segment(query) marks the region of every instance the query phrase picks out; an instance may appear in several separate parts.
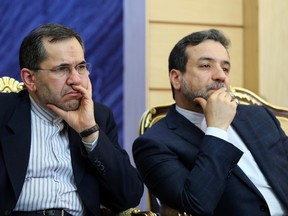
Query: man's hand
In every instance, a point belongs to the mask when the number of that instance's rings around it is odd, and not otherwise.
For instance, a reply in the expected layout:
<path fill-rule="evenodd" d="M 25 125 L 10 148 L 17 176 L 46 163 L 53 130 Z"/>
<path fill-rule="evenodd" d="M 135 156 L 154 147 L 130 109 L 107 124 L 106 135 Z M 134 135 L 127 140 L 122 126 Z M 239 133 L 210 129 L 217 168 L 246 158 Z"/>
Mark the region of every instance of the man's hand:
<path fill-rule="evenodd" d="M 234 99 L 229 92 L 227 92 L 225 88 L 221 88 L 209 95 L 207 101 L 203 98 L 195 98 L 194 101 L 198 102 L 202 108 L 205 115 L 206 121 L 208 127 L 214 127 L 219 128 L 225 130 L 227 130 L 232 121 L 233 120 L 236 113 L 237 103 Z"/>
<path fill-rule="evenodd" d="M 94 107 L 92 97 L 92 86 L 89 78 L 88 84 L 88 88 L 86 89 L 82 86 L 78 85 L 72 86 L 73 89 L 81 93 L 83 95 L 82 96 L 79 107 L 77 110 L 70 111 L 66 111 L 59 108 L 52 104 L 47 104 L 47 107 L 51 109 L 54 112 L 65 120 L 69 126 L 70 126 L 79 133 L 89 128 L 90 128 L 96 124 L 94 116 Z"/>

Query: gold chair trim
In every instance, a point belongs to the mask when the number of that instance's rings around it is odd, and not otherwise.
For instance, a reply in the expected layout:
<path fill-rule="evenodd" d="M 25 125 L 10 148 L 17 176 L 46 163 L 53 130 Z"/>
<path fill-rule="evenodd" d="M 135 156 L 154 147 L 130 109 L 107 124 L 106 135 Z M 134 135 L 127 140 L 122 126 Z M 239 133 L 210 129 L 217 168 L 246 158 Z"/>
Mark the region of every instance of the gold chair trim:
<path fill-rule="evenodd" d="M 4 93 L 8 92 L 6 93 L 13 92 L 17 92 L 21 91 L 24 87 L 24 83 L 18 81 L 13 78 L 6 76 L 4 76 L 0 78 L 0 92 L 6 92 Z"/>

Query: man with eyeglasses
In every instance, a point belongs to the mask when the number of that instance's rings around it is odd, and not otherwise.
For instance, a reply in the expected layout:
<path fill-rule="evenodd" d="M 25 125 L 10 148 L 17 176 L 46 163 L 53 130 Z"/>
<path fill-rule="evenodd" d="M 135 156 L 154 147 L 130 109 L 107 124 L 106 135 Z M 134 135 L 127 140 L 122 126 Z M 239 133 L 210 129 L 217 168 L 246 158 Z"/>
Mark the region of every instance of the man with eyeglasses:
<path fill-rule="evenodd" d="M 115 212 L 119 212 L 138 205 L 143 194 L 143 185 L 137 171 L 131 164 L 127 153 L 119 146 L 116 125 L 111 110 L 104 106 L 92 100 L 92 87 L 89 77 L 92 64 L 85 62 L 84 51 L 84 45 L 81 38 L 74 30 L 58 24 L 45 24 L 35 29 L 23 40 L 20 50 L 20 57 L 21 77 L 25 85 L 25 89 L 18 93 L 0 94 L 1 105 L 0 110 L 0 215 L 20 216 L 59 215 L 71 215 L 75 216 L 92 215 L 100 215 L 101 204 Z"/>

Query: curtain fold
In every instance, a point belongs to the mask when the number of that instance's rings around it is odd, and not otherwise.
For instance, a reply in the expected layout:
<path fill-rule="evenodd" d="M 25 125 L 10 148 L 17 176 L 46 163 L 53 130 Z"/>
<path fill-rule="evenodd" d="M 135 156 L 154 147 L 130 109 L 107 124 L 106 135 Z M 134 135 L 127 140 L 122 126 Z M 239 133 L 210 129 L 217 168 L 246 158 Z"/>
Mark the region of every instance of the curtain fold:
<path fill-rule="evenodd" d="M 18 56 L 20 45 L 23 39 L 31 30 L 40 25 L 46 23 L 59 23 L 72 28 L 78 32 L 84 39 L 86 60 L 92 63 L 92 72 L 90 76 L 93 87 L 93 98 L 111 108 L 114 114 L 119 131 L 119 142 L 123 147 L 123 0 L 71 0 L 67 1 L 59 0 L 39 0 L 35 1 L 27 0 L 0 0 L 1 5 L 0 12 L 0 76 L 8 75 L 20 81 L 20 72 Z"/>

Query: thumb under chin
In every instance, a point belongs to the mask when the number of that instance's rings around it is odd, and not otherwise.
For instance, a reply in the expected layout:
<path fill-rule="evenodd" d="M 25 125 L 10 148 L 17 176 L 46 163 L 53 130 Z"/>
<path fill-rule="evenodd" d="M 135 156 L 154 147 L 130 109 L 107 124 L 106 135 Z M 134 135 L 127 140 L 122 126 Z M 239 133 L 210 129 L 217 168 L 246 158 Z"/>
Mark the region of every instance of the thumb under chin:
<path fill-rule="evenodd" d="M 204 111 L 207 103 L 206 99 L 205 99 L 201 97 L 198 97 L 193 100 L 193 101 L 200 105 L 201 106 Z"/>

